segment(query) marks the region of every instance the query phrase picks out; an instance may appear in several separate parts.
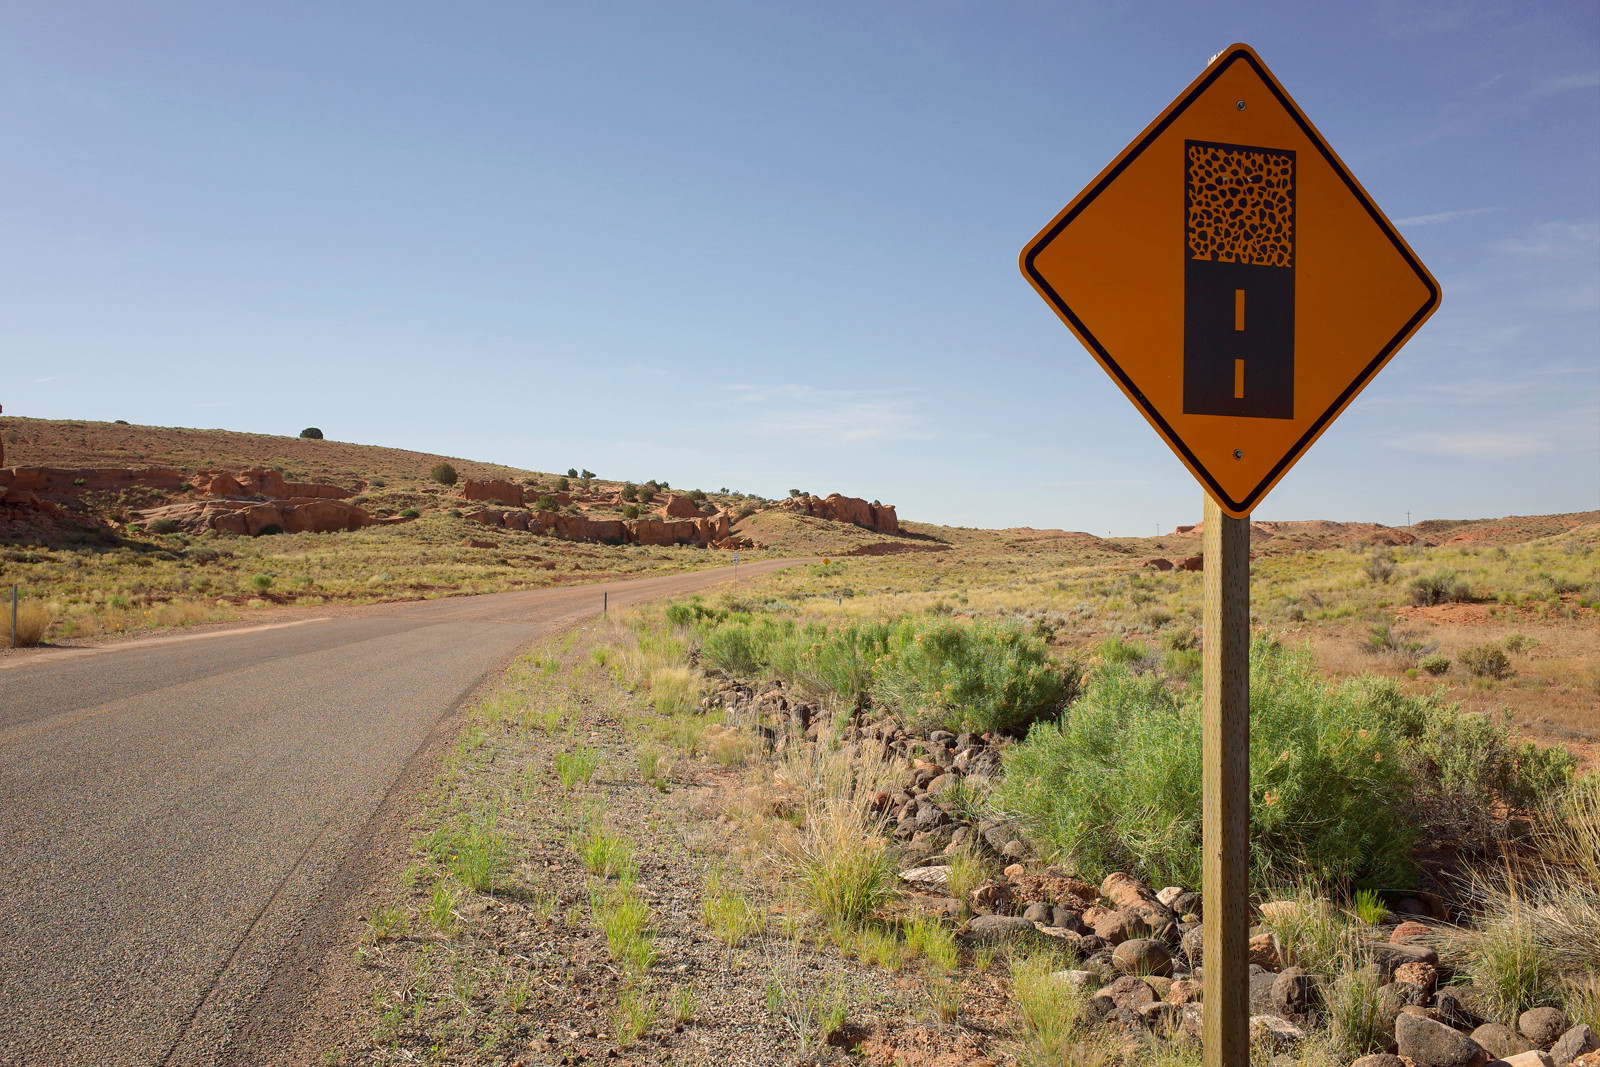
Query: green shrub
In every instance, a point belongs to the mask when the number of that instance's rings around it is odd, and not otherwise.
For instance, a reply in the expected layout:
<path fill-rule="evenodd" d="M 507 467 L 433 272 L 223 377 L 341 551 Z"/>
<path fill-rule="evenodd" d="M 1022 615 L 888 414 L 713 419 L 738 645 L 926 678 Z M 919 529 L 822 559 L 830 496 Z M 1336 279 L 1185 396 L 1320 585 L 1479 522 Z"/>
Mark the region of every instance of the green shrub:
<path fill-rule="evenodd" d="M 1075 693 L 1080 673 L 1076 665 L 1063 665 L 1051 659 L 1043 642 L 1025 634 L 1017 624 L 961 623 L 947 621 L 905 622 L 896 625 L 888 636 L 888 652 L 877 663 L 872 686 L 873 700 L 921 725 L 937 726 L 956 731 L 1024 733 L 1032 723 L 1057 717 Z"/>
<path fill-rule="evenodd" d="M 542 495 L 534 501 L 532 506 L 533 510 L 544 512 L 553 512 L 558 510 L 558 505 L 554 498 L 549 495 Z"/>
<path fill-rule="evenodd" d="M 638 499 L 638 488 L 635 484 L 630 482 L 623 485 L 620 491 L 620 497 L 622 501 L 632 503 Z"/>
<path fill-rule="evenodd" d="M 413 508 L 406 508 L 399 512 L 399 516 L 404 518 L 415 519 L 420 517 L 420 510 Z"/>
<path fill-rule="evenodd" d="M 252 587 L 259 592 L 264 592 L 270 588 L 274 582 L 273 576 L 264 572 L 255 574 L 251 580 Z"/>
<path fill-rule="evenodd" d="M 1071 856 L 1084 875 L 1097 879 L 1115 869 L 1129 870 L 1156 884 L 1199 884 L 1201 850 L 1201 694 L 1175 694 L 1154 674 L 1136 674 L 1120 664 L 1102 664 L 1090 675 L 1082 695 L 1059 723 L 1036 726 L 1006 757 L 1006 775 L 994 798 L 997 806 L 1017 811 L 1045 849 Z M 1282 883 L 1310 873 L 1327 883 L 1404 884 L 1409 874 L 1412 789 L 1385 718 L 1391 707 L 1358 684 L 1331 686 L 1318 675 L 1310 655 L 1258 639 L 1251 654 L 1251 864 L 1257 881 Z"/>
<path fill-rule="evenodd" d="M 1472 599 L 1468 584 L 1452 570 L 1445 568 L 1432 575 L 1415 578 L 1410 584 L 1408 590 L 1412 602 L 1417 605 L 1426 606 L 1452 602 L 1462 602 Z"/>
<path fill-rule="evenodd" d="M 1132 665 L 1145 661 L 1150 652 L 1141 642 L 1125 640 L 1121 635 L 1113 634 L 1094 648 L 1095 655 L 1107 663 Z"/>
<path fill-rule="evenodd" d="M 1459 658 L 1462 665 L 1472 676 L 1505 679 L 1515 673 L 1511 666 L 1510 659 L 1503 647 L 1491 644 L 1486 644 L 1465 649 L 1460 654 Z"/>
<path fill-rule="evenodd" d="M 641 514 L 641 508 L 636 504 L 631 503 L 624 506 L 622 510 L 623 519 L 638 519 Z"/>
<path fill-rule="evenodd" d="M 320 440 L 324 440 L 324 433 L 320 428 L 314 427 L 307 427 L 300 432 L 299 437 L 303 439 Z"/>
<path fill-rule="evenodd" d="M 1385 584 L 1392 580 L 1396 569 L 1394 556 L 1391 550 L 1374 546 L 1365 566 L 1365 571 L 1371 581 L 1378 584 Z"/>
<path fill-rule="evenodd" d="M 568 477 L 558 477 L 555 483 L 556 490 L 560 492 L 567 492 L 570 488 L 570 482 Z M 576 477 L 576 471 L 573 471 L 571 476 Z"/>
<path fill-rule="evenodd" d="M 1430 836 L 1449 840 L 1453 847 L 1467 852 L 1488 850 L 1503 830 L 1508 813 L 1534 809 L 1543 798 L 1561 791 L 1571 779 L 1576 763 L 1569 751 L 1556 745 L 1544 749 L 1530 742 L 1518 742 L 1512 737 L 1509 713 L 1499 718 L 1461 711 L 1458 706 L 1430 699 L 1405 697 L 1391 680 L 1363 679 L 1372 702 L 1388 706 L 1388 729 L 1400 742 L 1408 772 L 1414 777 L 1417 793 L 1415 819 Z"/>
<path fill-rule="evenodd" d="M 457 471 L 450 463 L 441 462 L 430 469 L 430 478 L 437 483 L 444 485 L 455 485 L 458 479 Z"/>
<path fill-rule="evenodd" d="M 1418 660 L 1418 667 L 1432 676 L 1440 676 L 1447 672 L 1451 664 L 1451 659 L 1447 656 L 1439 654 L 1425 656 Z"/>
<path fill-rule="evenodd" d="M 164 535 L 178 532 L 179 526 L 176 520 L 169 518 L 158 518 L 150 522 L 148 529 L 151 534 Z"/>

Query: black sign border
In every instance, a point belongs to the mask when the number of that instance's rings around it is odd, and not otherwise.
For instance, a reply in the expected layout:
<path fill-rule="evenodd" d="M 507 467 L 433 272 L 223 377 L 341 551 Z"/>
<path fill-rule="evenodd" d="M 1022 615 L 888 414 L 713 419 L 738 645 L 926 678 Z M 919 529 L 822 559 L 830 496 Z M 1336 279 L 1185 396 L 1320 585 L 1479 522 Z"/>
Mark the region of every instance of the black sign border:
<path fill-rule="evenodd" d="M 1027 276 L 1092 348 L 1102 365 L 1112 373 L 1171 445 L 1178 450 L 1215 498 L 1231 511 L 1248 514 L 1272 486 L 1296 462 L 1350 400 L 1372 379 L 1394 352 L 1440 304 L 1440 288 L 1390 224 L 1298 108 L 1250 51 L 1236 47 L 1168 110 L 1165 116 L 1151 129 L 1061 217 L 1029 246 L 1022 263 Z M 1238 501 L 1232 499 L 1086 326 L 1036 268 L 1035 259 L 1069 225 L 1200 96 L 1236 62 L 1247 62 L 1400 254 L 1429 292 L 1428 299 L 1245 497 Z"/>

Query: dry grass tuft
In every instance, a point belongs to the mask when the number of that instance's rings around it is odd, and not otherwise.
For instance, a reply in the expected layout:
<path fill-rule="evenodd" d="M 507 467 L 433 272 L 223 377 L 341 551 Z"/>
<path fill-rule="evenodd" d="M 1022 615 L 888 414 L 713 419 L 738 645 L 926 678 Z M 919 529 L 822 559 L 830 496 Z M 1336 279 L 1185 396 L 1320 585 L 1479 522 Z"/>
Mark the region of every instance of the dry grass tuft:
<path fill-rule="evenodd" d="M 60 607 L 57 603 L 34 600 L 26 600 L 18 603 L 16 620 L 15 643 L 17 647 L 31 647 L 42 643 L 45 636 L 60 614 Z"/>

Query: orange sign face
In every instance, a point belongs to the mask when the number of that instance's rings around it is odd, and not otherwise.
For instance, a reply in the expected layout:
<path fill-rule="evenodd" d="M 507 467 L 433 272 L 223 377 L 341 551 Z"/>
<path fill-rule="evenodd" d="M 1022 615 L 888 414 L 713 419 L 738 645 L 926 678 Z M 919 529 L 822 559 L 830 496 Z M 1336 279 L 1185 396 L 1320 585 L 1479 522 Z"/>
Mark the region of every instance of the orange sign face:
<path fill-rule="evenodd" d="M 1441 301 L 1438 284 L 1251 48 L 1238 44 L 1227 50 L 1022 251 L 1022 272 L 1229 515 L 1244 518 L 1431 314 Z"/>

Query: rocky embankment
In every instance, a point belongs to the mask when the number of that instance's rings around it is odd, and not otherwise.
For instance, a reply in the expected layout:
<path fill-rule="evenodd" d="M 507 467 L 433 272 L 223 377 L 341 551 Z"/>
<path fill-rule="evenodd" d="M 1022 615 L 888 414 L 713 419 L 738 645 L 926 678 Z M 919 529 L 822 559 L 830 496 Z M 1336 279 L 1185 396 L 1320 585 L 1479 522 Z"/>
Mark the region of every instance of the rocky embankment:
<path fill-rule="evenodd" d="M 882 832 L 899 841 L 911 861 L 899 877 L 923 907 L 962 922 L 961 937 L 968 945 L 1055 948 L 1081 962 L 1054 975 L 1063 985 L 1094 990 L 1087 1001 L 1090 1024 L 1119 1036 L 1131 1052 L 1157 1035 L 1200 1041 L 1203 1025 L 1203 897 L 1191 887 L 1154 888 L 1116 871 L 1095 886 L 1040 860 L 1021 827 L 1009 819 L 974 817 L 974 803 L 1004 772 L 1003 750 L 1012 740 L 994 735 L 915 730 L 870 708 L 854 713 L 842 732 L 842 749 L 859 761 L 897 763 L 905 774 L 900 788 L 871 798 Z M 1370 927 L 1358 951 L 1377 986 L 1377 1028 L 1384 1051 L 1354 1059 L 1351 1067 L 1600 1067 L 1600 1039 L 1588 1025 L 1575 1024 L 1556 1008 L 1534 1008 L 1507 1025 L 1490 1019 L 1482 994 L 1468 979 L 1445 968 L 1429 941 L 1445 915 L 1437 899 L 1400 899 L 1383 922 Z M 1249 1003 L 1252 1040 L 1289 1056 L 1328 1018 L 1325 979 L 1304 969 L 1272 932 L 1269 921 L 1291 918 L 1299 909 L 1332 904 L 1279 899 L 1259 904 L 1260 923 L 1251 929 Z M 833 725 L 815 704 L 798 699 L 781 684 L 724 680 L 701 704 L 706 711 L 721 710 L 729 725 L 751 729 L 777 754 L 795 745 L 830 744 Z M 971 853 L 984 859 L 991 875 L 958 900 L 948 890 L 954 856 Z"/>

